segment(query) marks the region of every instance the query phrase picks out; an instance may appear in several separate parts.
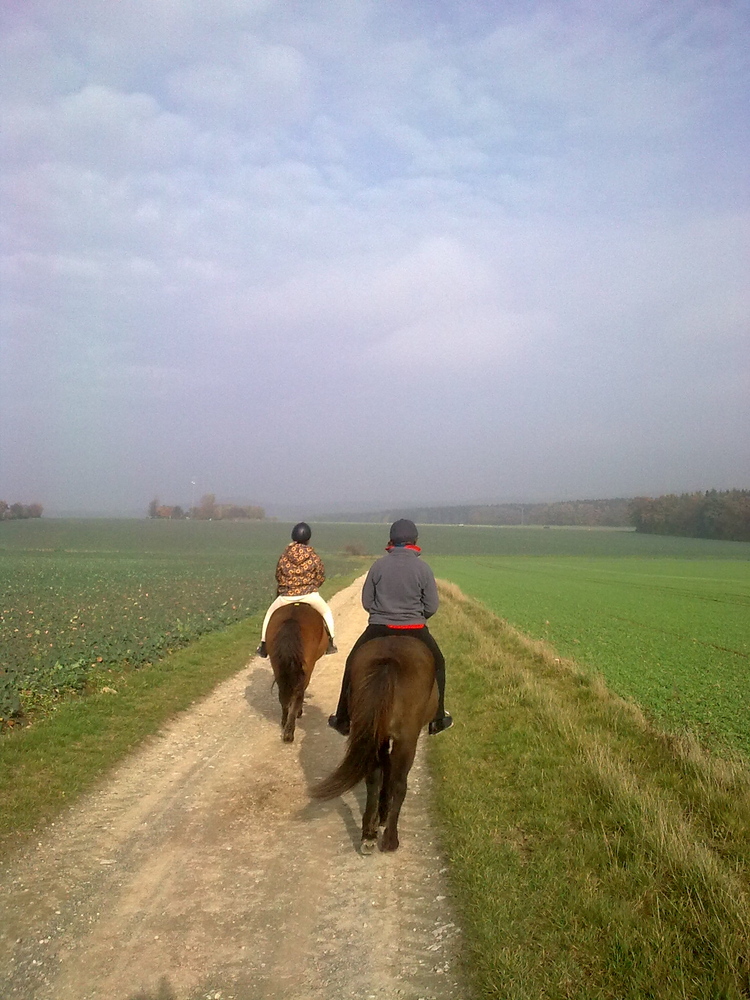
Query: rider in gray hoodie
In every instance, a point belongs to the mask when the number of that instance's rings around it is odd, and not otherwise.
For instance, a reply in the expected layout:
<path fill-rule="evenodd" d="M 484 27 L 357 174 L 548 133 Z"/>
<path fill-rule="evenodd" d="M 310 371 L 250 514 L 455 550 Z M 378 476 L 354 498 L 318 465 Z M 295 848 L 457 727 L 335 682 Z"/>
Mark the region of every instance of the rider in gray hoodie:
<path fill-rule="evenodd" d="M 429 566 L 420 560 L 420 549 L 416 544 L 418 536 L 417 528 L 411 520 L 401 519 L 392 524 L 386 555 L 377 560 L 369 570 L 362 591 L 362 604 L 369 614 L 368 626 L 355 643 L 347 659 L 338 706 L 335 715 L 329 716 L 329 725 L 343 735 L 347 735 L 349 730 L 349 714 L 348 697 L 350 682 L 350 666 L 353 655 L 360 646 L 371 639 L 387 636 L 402 635 L 419 639 L 425 643 L 432 653 L 435 663 L 439 697 L 437 714 L 429 726 L 429 733 L 435 734 L 449 728 L 454 723 L 444 707 L 445 661 L 438 645 L 426 626 L 426 621 L 437 611 L 439 602 L 435 578 Z"/>

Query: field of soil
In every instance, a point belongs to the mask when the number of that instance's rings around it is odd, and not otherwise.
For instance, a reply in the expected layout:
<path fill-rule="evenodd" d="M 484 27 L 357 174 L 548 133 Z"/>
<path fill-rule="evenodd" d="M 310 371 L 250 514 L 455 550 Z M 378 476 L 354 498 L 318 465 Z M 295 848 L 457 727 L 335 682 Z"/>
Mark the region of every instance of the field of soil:
<path fill-rule="evenodd" d="M 0 996 L 7 1000 L 330 1000 L 341 997 L 362 1000 L 466 1000 L 456 967 L 460 938 L 446 882 L 446 864 L 429 817 L 430 778 L 420 749 L 400 823 L 401 847 L 397 853 L 362 857 L 358 851 L 364 787 L 328 803 L 311 803 L 307 785 L 331 771 L 343 754 L 344 740 L 325 725 L 336 702 L 345 655 L 364 625 L 359 582 L 332 598 L 340 654 L 323 658 L 316 668 L 293 746 L 280 741 L 278 702 L 268 661 L 253 658 L 240 673 L 181 716 L 109 776 L 100 788 L 44 833 L 4 869 L 0 925 Z"/>

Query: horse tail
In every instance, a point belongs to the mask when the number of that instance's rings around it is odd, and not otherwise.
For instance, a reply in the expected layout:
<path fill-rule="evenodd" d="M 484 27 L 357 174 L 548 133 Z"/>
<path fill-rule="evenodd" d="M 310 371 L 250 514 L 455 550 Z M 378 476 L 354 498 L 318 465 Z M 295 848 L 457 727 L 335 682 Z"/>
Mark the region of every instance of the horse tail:
<path fill-rule="evenodd" d="M 287 700 L 304 680 L 304 652 L 301 627 L 298 621 L 294 619 L 287 619 L 280 627 L 274 639 L 273 649 L 278 673 L 277 680 L 280 697 Z"/>
<path fill-rule="evenodd" d="M 379 750 L 383 743 L 389 739 L 389 722 L 393 707 L 395 688 L 395 664 L 391 657 L 384 656 L 374 659 L 364 667 L 362 681 L 358 689 L 358 696 L 351 706 L 350 734 L 344 759 L 331 775 L 312 788 L 311 793 L 314 798 L 329 799 L 339 796 L 363 780 L 377 763 Z"/>

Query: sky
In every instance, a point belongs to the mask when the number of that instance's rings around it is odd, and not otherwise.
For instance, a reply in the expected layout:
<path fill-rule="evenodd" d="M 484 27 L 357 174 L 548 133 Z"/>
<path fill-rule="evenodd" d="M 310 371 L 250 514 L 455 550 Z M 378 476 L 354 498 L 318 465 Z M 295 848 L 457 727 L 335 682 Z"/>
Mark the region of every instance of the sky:
<path fill-rule="evenodd" d="M 43 504 L 46 512 L 144 513 L 151 498 L 187 506 L 201 496 L 298 510 L 615 497 L 750 487 L 750 6 L 743 0 L 214 0 L 2 0 L 0 15 L 0 499 Z"/>

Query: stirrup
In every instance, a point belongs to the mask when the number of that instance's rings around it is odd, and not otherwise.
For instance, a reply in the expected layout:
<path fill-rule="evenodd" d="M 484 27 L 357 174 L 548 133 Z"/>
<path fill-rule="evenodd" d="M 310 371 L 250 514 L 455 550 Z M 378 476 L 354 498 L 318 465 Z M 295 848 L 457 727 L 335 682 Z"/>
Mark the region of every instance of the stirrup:
<path fill-rule="evenodd" d="M 443 717 L 434 719 L 429 724 L 428 731 L 430 735 L 434 735 L 453 727 L 453 719 L 447 712 Z"/>

